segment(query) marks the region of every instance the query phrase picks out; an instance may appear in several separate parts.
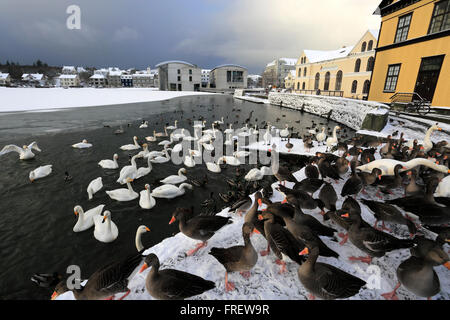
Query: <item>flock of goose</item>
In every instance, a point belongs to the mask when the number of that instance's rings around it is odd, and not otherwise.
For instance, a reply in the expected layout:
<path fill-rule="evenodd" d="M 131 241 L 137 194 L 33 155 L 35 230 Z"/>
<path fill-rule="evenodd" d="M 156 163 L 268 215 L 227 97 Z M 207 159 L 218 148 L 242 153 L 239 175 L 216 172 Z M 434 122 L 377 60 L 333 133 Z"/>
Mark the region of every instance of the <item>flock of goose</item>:
<path fill-rule="evenodd" d="M 280 130 L 268 124 L 263 139 L 268 146 L 272 161 L 270 166 L 255 167 L 244 174 L 237 167 L 235 179 L 226 180 L 232 191 L 220 195 L 237 217 L 244 215 L 242 226 L 243 244 L 225 248 L 213 247 L 209 252 L 225 269 L 225 291 L 232 291 L 236 285 L 228 280 L 228 272 L 240 272 L 246 279 L 259 259 L 273 252 L 280 267 L 280 274 L 286 272 L 287 262 L 298 264 L 298 278 L 301 284 L 310 294 L 310 298 L 339 299 L 354 296 L 366 285 L 365 281 L 330 264 L 317 262 L 319 256 L 339 258 L 339 254 L 325 244 L 320 237 L 336 241 L 336 235 L 342 238 L 341 245 L 349 241 L 355 246 L 355 253 L 363 251 L 367 257 L 353 256 L 349 260 L 369 263 L 391 251 L 409 249 L 412 256 L 401 263 L 397 270 L 398 285 L 393 292 L 382 295 L 387 299 L 396 299 L 396 290 L 402 285 L 417 296 L 431 297 L 440 292 L 439 278 L 433 268 L 441 264 L 450 269 L 449 257 L 443 246 L 449 242 L 450 202 L 450 175 L 447 142 L 431 143 L 430 136 L 439 126 L 432 126 L 427 132 L 423 141 L 387 138 L 364 144 L 357 138 L 341 141 L 337 138 L 338 125 L 334 128 L 332 136 L 327 139 L 324 129 L 313 128 L 303 139 L 295 139 L 287 126 Z M 138 273 L 150 267 L 146 280 L 147 291 L 155 299 L 182 299 L 194 296 L 216 287 L 215 283 L 193 274 L 174 269 L 160 269 L 159 258 L 153 253 L 145 255 L 141 237 L 149 228 L 143 225 L 137 229 L 135 241 L 137 252 L 98 269 L 81 288 L 69 289 L 64 278 L 54 274 L 35 274 L 32 280 L 42 286 L 56 286 L 52 299 L 71 289 L 76 299 L 112 299 L 115 294 L 126 292 L 122 299 L 130 293 L 128 283 Z M 190 149 L 182 164 L 189 168 L 196 165 L 195 158 L 202 148 L 209 150 L 220 131 L 219 127 L 225 124 L 223 118 L 212 123 L 210 129 L 205 129 L 206 121 L 193 125 L 195 136 L 191 137 L 187 129 L 177 127 L 177 122 L 145 138 L 147 142 L 163 147 L 161 151 L 149 150 L 149 143 L 139 145 L 137 136 L 133 138 L 133 143 L 121 146 L 121 150 L 140 151 L 131 158 L 131 164 L 120 169 L 117 182 L 128 187 L 105 191 L 115 201 L 131 201 L 139 198 L 139 205 L 144 209 L 155 208 L 157 198 L 173 199 L 206 182 L 188 178 L 184 168 L 160 181 L 162 185 L 151 190 L 148 183 L 139 194 L 133 190 L 131 183 L 149 174 L 154 165 L 170 161 L 169 151 L 181 152 L 179 145 L 185 140 L 195 143 L 200 149 Z M 220 229 L 233 222 L 233 218 L 216 215 L 215 199 L 209 198 L 201 205 L 212 209 L 205 214 L 194 215 L 193 208 L 176 208 L 169 223 L 178 222 L 179 230 L 188 237 L 200 241 L 195 248 L 187 252 L 188 256 L 197 254 Z M 73 208 L 78 220 L 72 231 L 83 232 L 94 226 L 94 237 L 101 242 L 111 242 L 117 238 L 118 228 L 111 219 L 111 212 L 102 204 L 85 212 L 79 204 Z M 305 149 L 312 150 L 314 143 L 327 144 L 327 152 L 313 152 L 303 170 L 305 178 L 298 182 L 294 172 L 281 163 L 277 145 L 271 139 L 278 134 L 287 146 L 303 142 Z M 234 131 L 230 123 L 224 132 L 227 136 L 224 142 L 238 147 L 232 156 L 223 156 L 219 161 L 204 163 L 210 172 L 220 173 L 224 166 L 240 166 L 250 153 L 235 143 L 236 138 L 259 134 L 258 126 L 250 127 L 247 121 L 244 127 Z M 4 147 L 0 155 L 16 150 L 23 160 L 33 158 L 32 149 L 41 151 L 34 142 L 22 148 L 11 145 Z M 256 233 L 267 239 L 267 250 L 257 253 L 250 238 Z M 86 187 L 90 200 L 104 187 L 100 176 Z M 107 170 L 119 170 L 118 155 L 114 154 L 112 160 L 100 160 L 97 165 Z M 404 225 L 411 234 L 411 238 L 401 238 L 384 224 Z M 372 226 L 363 219 L 361 206 L 367 206 L 378 221 Z M 51 169 L 38 168 L 30 180 L 42 178 L 51 173 Z M 319 209 L 323 218 L 322 222 L 303 210 Z M 90 148 L 94 146 L 85 140 L 71 146 L 77 148 Z M 147 158 L 147 167 L 137 168 L 136 158 Z M 279 202 L 271 202 L 273 192 L 279 192 L 285 200 Z M 438 234 L 436 239 L 426 238 L 420 231 L 427 230 Z M 400 198 L 387 199 L 394 190 L 403 190 Z M 379 199 L 375 200 L 362 197 L 372 190 Z M 148 122 L 143 121 L 139 128 L 148 129 Z M 339 180 L 344 180 L 341 193 L 335 191 L 342 184 Z M 340 208 L 335 207 L 340 200 L 345 200 Z M 203 132 L 198 138 L 197 129 Z M 273 179 L 279 181 L 272 186 Z"/>

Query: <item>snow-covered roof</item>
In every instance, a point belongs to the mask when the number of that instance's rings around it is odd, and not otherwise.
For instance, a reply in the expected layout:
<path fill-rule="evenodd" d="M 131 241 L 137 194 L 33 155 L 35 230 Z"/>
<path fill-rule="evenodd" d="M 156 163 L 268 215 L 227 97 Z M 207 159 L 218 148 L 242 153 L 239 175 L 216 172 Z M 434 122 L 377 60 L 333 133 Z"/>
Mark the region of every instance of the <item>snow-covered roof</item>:
<path fill-rule="evenodd" d="M 91 79 L 105 79 L 105 76 L 102 74 L 101 74 L 95 73 L 97 74 L 93 74 L 90 78 Z"/>
<path fill-rule="evenodd" d="M 75 67 L 73 66 L 63 66 L 63 70 L 62 68 L 63 72 L 64 70 L 71 71 L 75 71 Z"/>
<path fill-rule="evenodd" d="M 247 68 L 243 66 L 235 64 L 224 64 L 217 66 L 210 71 L 211 72 L 215 70 L 215 69 L 227 67 L 235 67 L 242 68 L 246 70 L 247 70 Z"/>
<path fill-rule="evenodd" d="M 248 78 L 250 78 L 255 81 L 257 81 L 260 77 L 261 79 L 261 75 L 248 75 Z"/>
<path fill-rule="evenodd" d="M 38 74 L 30 74 L 24 73 L 22 76 L 22 80 L 25 80 L 26 78 L 30 78 L 34 80 L 38 81 L 42 80 L 44 75 L 42 74 L 36 73 Z"/>
<path fill-rule="evenodd" d="M 0 73 L 0 79 L 4 79 L 8 78 L 9 74 L 10 73 Z"/>
<path fill-rule="evenodd" d="M 345 57 L 350 53 L 354 46 L 348 46 L 335 50 L 330 50 L 326 51 L 320 50 L 304 50 L 304 52 L 310 63 L 313 63 L 323 61 L 336 59 Z"/>
<path fill-rule="evenodd" d="M 273 60 L 273 61 L 267 64 L 266 67 L 274 66 L 276 64 L 276 60 Z"/>
<path fill-rule="evenodd" d="M 176 63 L 181 64 L 185 64 L 193 67 L 197 67 L 195 65 L 185 61 L 177 60 L 169 60 L 171 61 L 166 61 L 159 63 L 156 65 L 155 66 L 156 68 L 166 64 L 172 64 Z"/>
<path fill-rule="evenodd" d="M 109 76 L 118 76 L 122 75 L 123 72 L 121 71 L 109 71 Z"/>
<path fill-rule="evenodd" d="M 148 73 L 136 73 L 131 76 L 133 77 L 145 78 L 149 78 L 153 77 L 153 75 Z"/>
<path fill-rule="evenodd" d="M 84 67 L 77 67 L 77 71 L 78 73 L 85 72 L 86 72 L 86 68 L 85 70 Z"/>
<path fill-rule="evenodd" d="M 60 75 L 59 78 L 62 79 L 74 79 L 78 77 L 78 75 L 66 74 L 62 74 L 64 75 Z"/>

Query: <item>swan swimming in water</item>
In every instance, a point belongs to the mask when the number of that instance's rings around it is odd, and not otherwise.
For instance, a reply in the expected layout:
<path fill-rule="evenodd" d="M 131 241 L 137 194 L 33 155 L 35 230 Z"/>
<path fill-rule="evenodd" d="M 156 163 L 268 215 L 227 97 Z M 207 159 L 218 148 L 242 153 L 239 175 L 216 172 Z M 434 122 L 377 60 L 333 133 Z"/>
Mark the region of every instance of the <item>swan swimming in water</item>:
<path fill-rule="evenodd" d="M 74 214 L 79 217 L 78 218 L 77 222 L 73 228 L 74 233 L 75 232 L 81 232 L 86 230 L 90 228 L 94 225 L 94 220 L 92 219 L 96 216 L 101 214 L 105 206 L 106 205 L 102 204 L 89 210 L 85 212 L 84 212 L 83 208 L 79 205 L 75 206 L 74 209 Z"/>
<path fill-rule="evenodd" d="M 114 241 L 118 236 L 118 229 L 115 223 L 111 219 L 111 212 L 107 210 L 102 215 L 98 215 L 93 218 L 95 226 L 94 231 L 94 236 L 97 240 L 101 242 L 108 243 Z"/>
<path fill-rule="evenodd" d="M 131 179 L 127 179 L 127 188 L 121 188 L 113 190 L 107 191 L 106 192 L 111 199 L 119 201 L 130 201 L 135 199 L 139 197 L 139 194 L 135 192 L 132 188 L 130 183 L 134 180 Z"/>
<path fill-rule="evenodd" d="M 41 150 L 38 146 L 36 142 L 35 141 L 31 143 L 31 144 L 27 146 L 25 145 L 21 148 L 15 145 L 8 145 L 3 148 L 0 152 L 0 156 L 6 154 L 10 152 L 15 152 L 19 153 L 19 159 L 22 160 L 27 160 L 31 159 L 35 157 L 35 155 L 32 151 L 32 149 L 36 150 L 40 152 L 41 152 Z"/>
<path fill-rule="evenodd" d="M 156 200 L 152 197 L 151 193 L 150 186 L 151 185 L 147 184 L 145 185 L 145 189 L 140 192 L 140 195 L 139 204 L 142 209 L 149 209 L 153 208 L 156 204 Z"/>
<path fill-rule="evenodd" d="M 127 181 L 127 179 L 135 179 L 137 174 L 138 168 L 137 170 L 136 158 L 141 158 L 142 156 L 138 154 L 138 155 L 133 156 L 131 159 L 131 165 L 124 166 L 121 170 L 119 176 L 119 177 L 116 182 L 121 184 L 125 184 Z"/>
<path fill-rule="evenodd" d="M 178 175 L 171 175 L 162 180 L 160 180 L 161 183 L 168 184 L 176 184 L 181 183 L 187 180 L 187 177 L 183 174 L 186 174 L 186 169 L 184 168 L 182 168 L 178 170 Z"/>
<path fill-rule="evenodd" d="M 89 200 L 90 200 L 94 197 L 92 196 L 101 189 L 103 188 L 102 178 L 100 177 L 98 177 L 90 182 L 87 188 L 87 191 Z"/>
<path fill-rule="evenodd" d="M 105 169 L 118 169 L 119 167 L 119 165 L 117 161 L 118 157 L 118 155 L 116 154 L 113 155 L 113 160 L 108 159 L 104 160 L 102 160 L 98 163 L 99 165 L 100 166 Z"/>
<path fill-rule="evenodd" d="M 31 182 L 34 182 L 34 180 L 40 179 L 45 177 L 49 175 L 52 171 L 52 165 L 44 165 L 46 166 L 41 166 L 37 168 L 29 173 L 29 178 Z"/>
<path fill-rule="evenodd" d="M 133 140 L 134 144 L 131 144 L 123 145 L 119 148 L 122 150 L 126 150 L 124 151 L 130 150 L 134 150 L 139 149 L 142 147 L 137 143 L 137 139 L 139 139 L 135 136 L 134 135 Z"/>
<path fill-rule="evenodd" d="M 82 149 L 84 148 L 88 148 L 92 147 L 92 144 L 90 143 L 85 139 L 83 140 L 81 141 L 83 142 L 77 143 L 72 145 L 73 148 L 78 148 Z"/>
<path fill-rule="evenodd" d="M 183 195 L 185 192 L 185 188 L 191 189 L 193 188 L 191 184 L 186 183 L 182 183 L 178 188 L 177 186 L 170 184 L 165 184 L 154 189 L 152 193 L 151 194 L 153 197 L 170 199 Z"/>
<path fill-rule="evenodd" d="M 137 171 L 135 179 L 138 179 L 148 174 L 152 171 L 152 167 L 151 160 L 150 158 L 147 158 L 147 167 L 141 167 L 137 169 Z"/>

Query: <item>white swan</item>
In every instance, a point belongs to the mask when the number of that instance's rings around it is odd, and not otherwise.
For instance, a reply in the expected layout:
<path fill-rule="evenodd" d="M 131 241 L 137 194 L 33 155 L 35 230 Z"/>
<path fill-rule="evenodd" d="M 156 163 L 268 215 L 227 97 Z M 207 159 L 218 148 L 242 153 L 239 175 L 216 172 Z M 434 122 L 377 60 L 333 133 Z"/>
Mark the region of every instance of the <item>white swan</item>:
<path fill-rule="evenodd" d="M 220 173 L 221 171 L 220 165 L 217 164 L 213 162 L 206 162 L 207 169 L 212 172 L 216 173 Z"/>
<path fill-rule="evenodd" d="M 194 130 L 194 137 L 191 136 L 189 130 L 188 133 L 190 135 L 184 135 L 183 140 L 184 141 L 195 141 L 199 139 L 197 134 L 197 130 Z"/>
<path fill-rule="evenodd" d="M 29 178 L 31 182 L 34 182 L 34 180 L 40 179 L 45 177 L 49 175 L 52 171 L 52 165 L 43 165 L 45 166 L 41 166 L 35 169 L 29 173 Z"/>
<path fill-rule="evenodd" d="M 172 130 L 178 129 L 177 128 L 177 124 L 178 120 L 175 120 L 174 122 L 174 126 L 168 126 L 167 129 Z"/>
<path fill-rule="evenodd" d="M 284 129 L 280 130 L 279 135 L 280 133 L 281 140 L 286 139 L 287 139 L 290 133 L 289 131 L 289 127 L 288 124 L 286 124 Z"/>
<path fill-rule="evenodd" d="M 144 157 L 146 157 L 147 156 L 149 152 L 148 148 L 148 144 L 146 143 L 145 142 L 142 146 L 143 148 L 144 149 L 137 154 L 138 155 Z"/>
<path fill-rule="evenodd" d="M 121 170 L 119 174 L 119 177 L 116 182 L 121 184 L 125 184 L 127 181 L 127 179 L 135 179 L 137 173 L 137 169 L 136 158 L 140 158 L 143 156 L 137 155 L 136 155 L 131 158 L 131 165 L 124 166 Z"/>
<path fill-rule="evenodd" d="M 108 159 L 99 161 L 98 165 L 105 169 L 118 169 L 119 167 L 119 165 L 117 161 L 118 157 L 118 155 L 116 154 L 113 155 L 113 160 Z"/>
<path fill-rule="evenodd" d="M 144 128 L 148 128 L 148 121 L 146 121 L 139 126 L 140 129 Z"/>
<path fill-rule="evenodd" d="M 111 212 L 107 210 L 102 215 L 98 215 L 93 217 L 95 227 L 94 230 L 94 237 L 101 242 L 108 243 L 114 241 L 118 236 L 118 229 L 115 223 L 111 219 Z"/>
<path fill-rule="evenodd" d="M 194 167 L 196 165 L 195 161 L 193 157 L 193 153 L 190 149 L 189 155 L 185 156 L 184 161 L 185 162 L 183 162 L 185 166 L 190 167 Z"/>
<path fill-rule="evenodd" d="M 168 127 L 164 126 L 164 133 L 162 132 L 155 133 L 154 131 L 154 136 L 159 137 L 168 137 L 167 128 Z"/>
<path fill-rule="evenodd" d="M 154 163 L 165 163 L 169 161 L 171 159 L 168 153 L 168 150 L 172 150 L 170 148 L 166 148 L 166 146 L 163 150 L 164 154 L 164 156 L 157 156 L 153 158 L 150 158 L 150 161 Z"/>
<path fill-rule="evenodd" d="M 178 153 L 182 151 L 183 147 L 182 143 L 177 143 L 179 144 L 174 145 L 172 149 L 172 153 Z"/>
<path fill-rule="evenodd" d="M 154 158 L 158 156 L 164 156 L 165 154 L 164 149 L 167 149 L 167 145 L 166 147 L 165 145 L 162 151 L 155 151 L 157 150 L 151 151 L 144 156 L 146 158 Z"/>
<path fill-rule="evenodd" d="M 264 133 L 263 138 L 266 144 L 266 145 L 270 145 L 272 138 L 272 136 L 270 132 L 270 124 L 269 126 L 270 122 L 269 124 L 268 122 L 266 132 Z"/>
<path fill-rule="evenodd" d="M 357 167 L 355 168 L 361 171 L 370 173 L 374 168 L 378 168 L 382 171 L 382 175 L 394 175 L 394 168 L 397 164 L 401 164 L 405 169 L 400 169 L 400 172 L 406 171 L 411 169 L 419 165 L 423 165 L 440 172 L 446 173 L 450 173 L 450 170 L 445 166 L 436 164 L 434 161 L 423 158 L 416 158 L 406 162 L 402 162 L 397 160 L 391 159 L 379 159 Z"/>
<path fill-rule="evenodd" d="M 31 159 L 35 157 L 35 155 L 32 151 L 32 149 L 34 149 L 40 152 L 41 152 L 41 150 L 38 146 L 36 142 L 35 141 L 28 145 L 29 146 L 24 145 L 23 148 L 21 148 L 15 145 L 8 145 L 4 147 L 0 153 L 0 156 L 10 152 L 15 152 L 19 153 L 19 159 L 22 160 L 27 160 Z"/>
<path fill-rule="evenodd" d="M 72 145 L 73 148 L 88 148 L 92 147 L 92 144 L 90 143 L 85 139 L 83 140 L 81 141 L 83 142 L 77 143 Z"/>
<path fill-rule="evenodd" d="M 202 144 L 205 150 L 209 151 L 213 151 L 214 150 L 214 146 L 211 138 L 209 142 L 210 143 L 204 143 Z"/>
<path fill-rule="evenodd" d="M 170 199 L 183 195 L 185 192 L 185 188 L 192 189 L 192 185 L 191 185 L 187 183 L 182 183 L 178 188 L 177 186 L 170 184 L 165 184 L 154 189 L 152 193 L 150 194 L 154 197 L 159 198 L 165 198 Z"/>
<path fill-rule="evenodd" d="M 130 201 L 135 199 L 139 197 L 139 194 L 135 192 L 132 188 L 130 182 L 133 180 L 129 179 L 128 179 L 126 185 L 127 183 L 127 188 L 121 188 L 113 190 L 107 191 L 106 192 L 111 199 L 119 201 Z"/>
<path fill-rule="evenodd" d="M 150 142 L 154 142 L 157 141 L 156 131 L 154 129 L 153 131 L 153 136 L 149 136 L 145 137 L 146 140 Z"/>
<path fill-rule="evenodd" d="M 139 149 L 142 147 L 137 143 L 137 139 L 139 139 L 135 136 L 134 135 L 133 140 L 134 144 L 131 144 L 123 145 L 119 148 L 122 150 L 126 150 L 124 151 L 130 150 L 134 150 Z"/>
<path fill-rule="evenodd" d="M 176 175 L 171 175 L 162 180 L 160 180 L 161 183 L 168 184 L 176 184 L 181 183 L 187 180 L 187 177 L 183 174 L 186 174 L 186 169 L 184 168 L 182 168 L 178 170 L 178 174 Z"/>
<path fill-rule="evenodd" d="M 201 129 L 205 127 L 206 121 L 206 120 L 203 121 L 193 125 L 193 128 L 199 128 Z"/>
<path fill-rule="evenodd" d="M 163 147 L 167 147 L 175 141 L 173 141 L 173 137 L 174 136 L 170 135 L 170 140 L 164 140 L 158 143 L 158 145 L 165 146 Z"/>
<path fill-rule="evenodd" d="M 238 158 L 241 158 L 246 157 L 250 155 L 250 152 L 245 150 L 239 150 L 241 149 L 240 144 L 238 139 L 237 144 L 237 149 L 236 147 L 237 151 L 235 153 L 234 151 L 234 156 Z"/>
<path fill-rule="evenodd" d="M 218 161 L 219 163 L 224 162 L 229 165 L 233 166 L 237 166 L 241 165 L 241 163 L 239 159 L 235 156 L 235 152 L 233 155 L 234 156 L 222 156 Z"/>
<path fill-rule="evenodd" d="M 436 189 L 434 195 L 436 197 L 450 197 L 450 175 L 447 176 L 441 180 Z"/>
<path fill-rule="evenodd" d="M 94 220 L 92 219 L 96 216 L 101 214 L 105 205 L 101 204 L 85 212 L 84 212 L 83 208 L 79 205 L 75 206 L 74 209 L 74 214 L 79 217 L 73 229 L 74 232 L 81 232 L 86 230 L 90 228 L 94 225 Z"/>
<path fill-rule="evenodd" d="M 337 137 L 336 132 L 341 129 L 339 126 L 335 126 L 333 130 L 333 136 L 326 139 L 327 148 L 331 149 L 331 147 L 335 145 L 338 141 Z"/>
<path fill-rule="evenodd" d="M 325 127 L 322 127 L 322 131 L 316 135 L 316 138 L 319 143 L 324 141 L 326 138 Z"/>
<path fill-rule="evenodd" d="M 137 169 L 136 175 L 134 179 L 138 179 L 150 173 L 152 170 L 151 158 L 147 158 L 147 167 L 141 167 Z"/>
<path fill-rule="evenodd" d="M 147 226 L 143 225 L 142 225 L 138 227 L 135 238 L 135 244 L 138 252 L 140 252 L 144 250 L 145 248 L 142 243 L 141 238 L 141 236 L 143 233 L 150 232 L 150 230 Z"/>
<path fill-rule="evenodd" d="M 90 200 L 94 197 L 92 196 L 101 189 L 103 188 L 102 177 L 98 177 L 90 182 L 87 188 L 87 191 L 89 200 Z"/>
<path fill-rule="evenodd" d="M 244 178 L 247 181 L 256 181 L 261 180 L 263 179 L 265 175 L 269 175 L 273 174 L 271 168 L 264 166 L 263 165 L 260 169 L 256 168 L 251 169 L 246 175 Z"/>
<path fill-rule="evenodd" d="M 234 129 L 232 129 L 232 123 L 230 123 L 229 126 L 229 128 L 225 130 L 224 131 L 225 134 L 232 134 L 234 131 Z"/>
<path fill-rule="evenodd" d="M 185 130 L 183 127 L 181 130 L 181 133 L 172 133 L 171 136 L 174 141 L 178 141 L 183 138 L 185 137 Z"/>
<path fill-rule="evenodd" d="M 433 131 L 439 130 L 440 132 L 442 129 L 436 122 L 436 124 L 430 127 L 425 134 L 423 142 L 421 143 L 424 148 L 424 150 L 423 150 L 425 153 L 432 149 L 433 145 L 432 141 L 431 141 L 430 137 Z M 413 147 L 414 139 L 410 140 L 405 145 L 411 148 Z"/>
<path fill-rule="evenodd" d="M 149 184 L 145 184 L 145 189 L 140 192 L 140 195 L 139 204 L 142 209 L 149 209 L 153 208 L 156 204 L 156 200 L 152 197 L 150 190 L 150 186 Z"/>
<path fill-rule="evenodd" d="M 221 120 L 218 120 L 214 121 L 214 123 L 219 125 L 224 124 L 224 117 L 221 117 Z"/>

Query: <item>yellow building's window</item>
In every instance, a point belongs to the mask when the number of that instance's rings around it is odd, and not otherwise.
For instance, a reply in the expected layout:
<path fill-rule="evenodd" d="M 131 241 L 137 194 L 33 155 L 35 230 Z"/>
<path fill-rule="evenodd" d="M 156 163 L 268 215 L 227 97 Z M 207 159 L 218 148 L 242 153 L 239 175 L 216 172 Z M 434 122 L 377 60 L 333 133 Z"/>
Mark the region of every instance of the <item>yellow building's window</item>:
<path fill-rule="evenodd" d="M 450 2 L 449 0 L 445 0 L 437 3 L 435 5 L 431 21 L 429 30 L 428 34 L 433 33 L 445 30 L 450 29 Z"/>
<path fill-rule="evenodd" d="M 405 41 L 407 38 L 408 33 L 411 20 L 412 16 L 412 13 L 409 13 L 409 14 L 399 17 L 396 34 L 395 38 L 394 43 Z"/>
<path fill-rule="evenodd" d="M 386 92 L 395 92 L 396 86 L 398 79 L 401 64 L 395 64 L 393 65 L 389 65 L 385 83 L 384 90 Z"/>

